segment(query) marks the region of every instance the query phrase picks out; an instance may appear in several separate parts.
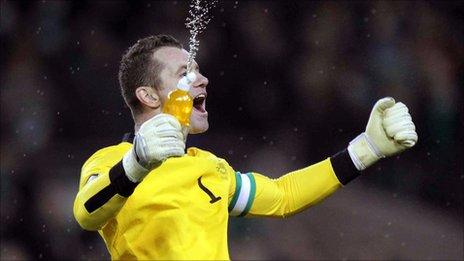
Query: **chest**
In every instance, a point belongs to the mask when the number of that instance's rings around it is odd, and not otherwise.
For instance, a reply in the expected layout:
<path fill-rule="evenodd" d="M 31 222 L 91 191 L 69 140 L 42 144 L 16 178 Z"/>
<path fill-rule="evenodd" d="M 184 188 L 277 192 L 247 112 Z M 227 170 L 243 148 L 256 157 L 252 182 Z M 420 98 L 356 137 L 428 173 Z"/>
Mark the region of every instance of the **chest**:
<path fill-rule="evenodd" d="M 170 215 L 175 212 L 179 215 L 185 215 L 201 219 L 210 216 L 217 216 L 217 214 L 223 212 L 227 213 L 230 180 L 227 167 L 223 161 L 191 157 L 183 157 L 169 159 L 156 169 L 148 174 L 146 178 L 141 182 L 127 202 L 132 208 L 139 209 L 147 209 L 161 216 L 165 214 Z M 169 210 L 164 213 L 160 210 Z"/>

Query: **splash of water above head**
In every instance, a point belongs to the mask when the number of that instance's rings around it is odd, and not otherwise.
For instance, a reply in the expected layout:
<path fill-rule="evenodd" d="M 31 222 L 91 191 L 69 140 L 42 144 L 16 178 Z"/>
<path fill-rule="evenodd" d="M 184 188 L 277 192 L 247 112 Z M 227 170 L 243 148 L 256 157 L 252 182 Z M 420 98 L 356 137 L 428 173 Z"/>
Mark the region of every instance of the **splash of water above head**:
<path fill-rule="evenodd" d="M 216 6 L 217 0 L 207 1 L 196 0 L 192 0 L 190 4 L 189 16 L 186 18 L 186 22 L 185 24 L 190 33 L 189 44 L 189 52 L 187 66 L 187 72 L 190 72 L 192 69 L 192 63 L 195 58 L 199 48 L 199 41 L 196 37 L 203 32 L 206 28 L 211 19 L 209 15 L 210 10 Z"/>

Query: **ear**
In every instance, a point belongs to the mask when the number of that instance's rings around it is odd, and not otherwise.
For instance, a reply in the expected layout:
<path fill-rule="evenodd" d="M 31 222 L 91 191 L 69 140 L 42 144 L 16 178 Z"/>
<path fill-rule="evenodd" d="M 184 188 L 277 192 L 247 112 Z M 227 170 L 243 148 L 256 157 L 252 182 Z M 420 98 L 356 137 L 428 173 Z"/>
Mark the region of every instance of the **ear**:
<path fill-rule="evenodd" d="M 150 108 L 155 109 L 159 108 L 161 105 L 160 97 L 154 88 L 146 86 L 140 86 L 142 87 L 138 87 L 135 91 L 136 96 L 141 103 L 145 106 Z"/>

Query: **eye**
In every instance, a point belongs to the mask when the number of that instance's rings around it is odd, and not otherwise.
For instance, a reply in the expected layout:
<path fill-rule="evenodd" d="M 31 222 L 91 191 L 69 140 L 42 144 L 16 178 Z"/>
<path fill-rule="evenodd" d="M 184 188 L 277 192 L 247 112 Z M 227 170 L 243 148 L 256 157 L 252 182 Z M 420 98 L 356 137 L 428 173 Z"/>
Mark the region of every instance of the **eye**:
<path fill-rule="evenodd" d="M 187 75 L 187 71 L 185 71 L 181 73 L 182 78 L 183 77 Z"/>

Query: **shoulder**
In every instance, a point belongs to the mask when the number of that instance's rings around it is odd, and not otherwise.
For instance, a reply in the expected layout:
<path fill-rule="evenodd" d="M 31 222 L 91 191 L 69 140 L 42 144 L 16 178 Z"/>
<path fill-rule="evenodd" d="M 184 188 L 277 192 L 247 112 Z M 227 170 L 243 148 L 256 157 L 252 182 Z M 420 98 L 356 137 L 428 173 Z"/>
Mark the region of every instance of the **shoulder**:
<path fill-rule="evenodd" d="M 100 149 L 91 155 L 85 162 L 82 168 L 83 170 L 87 169 L 91 169 L 96 167 L 100 165 L 108 165 L 106 164 L 112 165 L 122 159 L 123 155 L 132 147 L 132 144 L 127 142 L 122 142 L 118 144 L 106 147 Z"/>
<path fill-rule="evenodd" d="M 122 159 L 124 154 L 132 147 L 132 144 L 127 142 L 123 142 L 116 145 L 110 146 L 100 149 L 90 156 L 85 162 L 82 167 L 81 172 L 79 187 L 81 188 L 86 182 L 89 177 L 93 175 L 98 175 L 104 173 L 108 171 L 117 163 Z"/>
<path fill-rule="evenodd" d="M 212 152 L 195 147 L 191 147 L 187 149 L 187 155 L 195 157 L 208 159 L 216 161 L 225 161 L 224 159 L 219 157 L 212 153 Z"/>
<path fill-rule="evenodd" d="M 217 170 L 222 173 L 226 173 L 227 172 L 231 173 L 235 173 L 234 169 L 229 164 L 226 160 L 222 158 L 217 156 L 211 152 L 209 151 L 194 147 L 191 147 L 187 149 L 187 155 L 194 157 L 201 158 L 207 160 L 212 163 L 216 165 Z"/>

